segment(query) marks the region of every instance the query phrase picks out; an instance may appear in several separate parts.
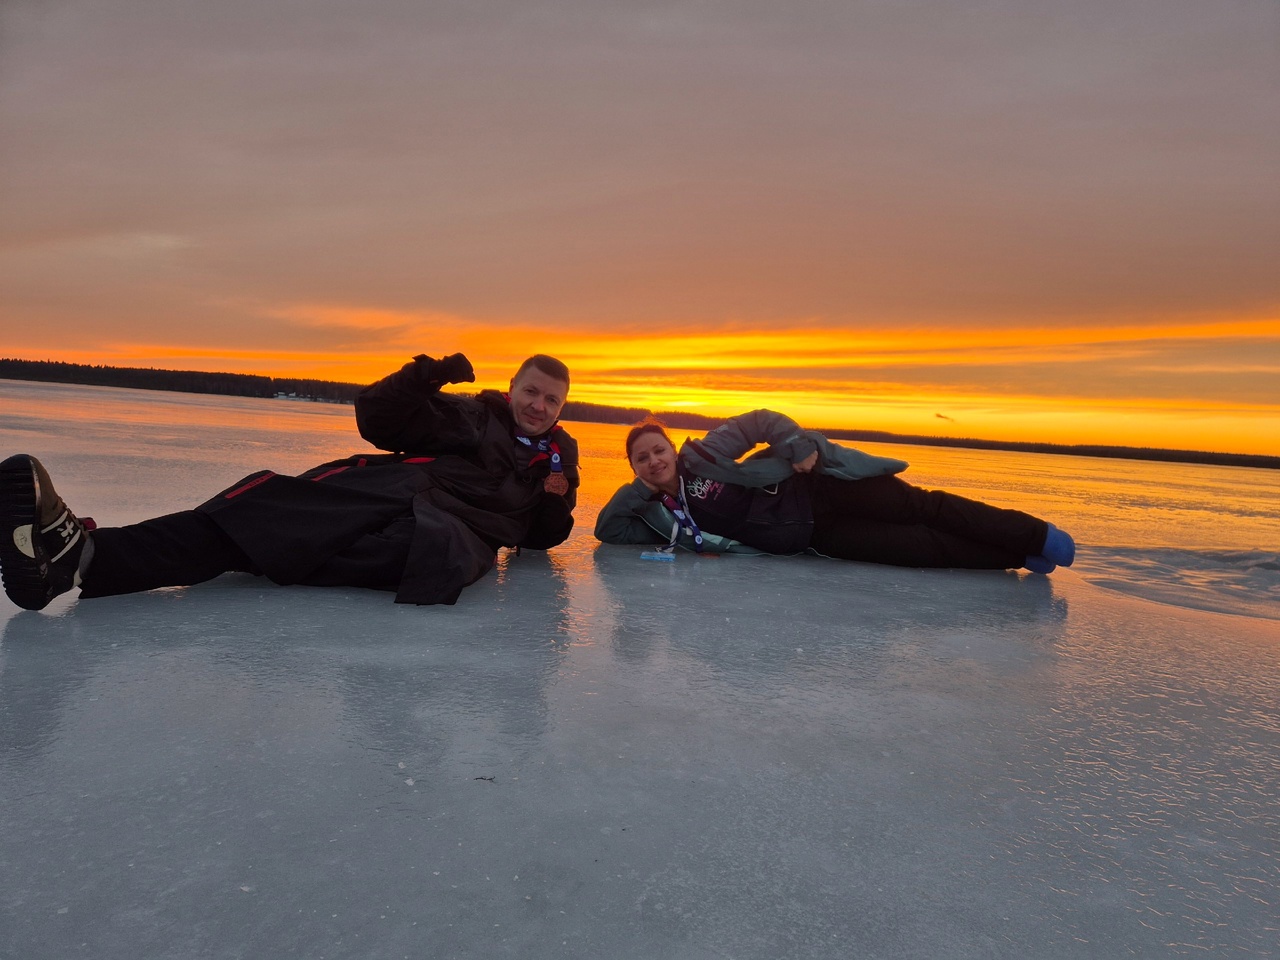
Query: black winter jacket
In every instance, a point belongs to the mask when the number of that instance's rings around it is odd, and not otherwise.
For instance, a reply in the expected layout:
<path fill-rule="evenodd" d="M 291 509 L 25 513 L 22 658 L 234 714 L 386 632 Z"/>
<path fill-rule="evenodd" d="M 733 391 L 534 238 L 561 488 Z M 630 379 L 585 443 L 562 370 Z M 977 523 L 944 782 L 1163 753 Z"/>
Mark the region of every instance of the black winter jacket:
<path fill-rule="evenodd" d="M 209 515 L 271 580 L 281 583 L 301 583 L 336 556 L 376 558 L 379 540 L 408 543 L 408 558 L 397 588 L 397 603 L 455 603 L 462 589 L 492 569 L 500 545 L 547 549 L 564 541 L 571 531 L 579 477 L 577 443 L 558 425 L 545 436 L 558 447 L 570 490 L 564 497 L 543 491 L 543 481 L 551 471 L 548 455 L 518 441 L 508 402 L 502 394 L 488 389 L 475 397 L 440 392 L 439 362 L 421 355 L 396 372 L 364 389 L 356 401 L 356 422 L 364 439 L 390 453 L 354 456 L 320 465 L 295 478 L 264 471 L 246 478 L 197 508 Z"/>

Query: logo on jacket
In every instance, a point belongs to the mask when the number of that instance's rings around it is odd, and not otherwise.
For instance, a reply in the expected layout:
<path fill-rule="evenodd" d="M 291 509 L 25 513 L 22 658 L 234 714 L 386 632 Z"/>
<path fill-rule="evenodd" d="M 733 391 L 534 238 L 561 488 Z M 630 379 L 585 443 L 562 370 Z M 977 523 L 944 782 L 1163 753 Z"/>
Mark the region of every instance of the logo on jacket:
<path fill-rule="evenodd" d="M 702 500 L 715 499 L 724 488 L 724 483 L 704 478 L 696 477 L 686 482 L 685 491 L 687 496 Z"/>

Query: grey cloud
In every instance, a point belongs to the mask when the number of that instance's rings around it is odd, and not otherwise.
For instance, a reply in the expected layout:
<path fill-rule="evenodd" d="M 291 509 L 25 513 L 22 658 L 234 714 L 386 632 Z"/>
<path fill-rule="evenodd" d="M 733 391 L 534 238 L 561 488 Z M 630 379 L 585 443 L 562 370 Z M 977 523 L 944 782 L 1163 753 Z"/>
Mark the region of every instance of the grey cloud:
<path fill-rule="evenodd" d="M 85 238 L 140 234 L 180 235 L 189 245 L 173 298 L 315 299 L 581 324 L 692 320 L 884 322 L 907 317 L 986 319 L 1256 309 L 1275 302 L 1280 131 L 1273 48 L 1278 12 L 1273 2 L 973 2 L 624 3 L 185 2 L 68 0 L 5 5 L 0 93 L 6 221 L 0 228 L 0 280 L 8 250 L 63 243 L 62 274 L 84 271 L 98 301 L 126 298 L 145 311 L 151 291 L 133 274 L 85 268 Z"/>

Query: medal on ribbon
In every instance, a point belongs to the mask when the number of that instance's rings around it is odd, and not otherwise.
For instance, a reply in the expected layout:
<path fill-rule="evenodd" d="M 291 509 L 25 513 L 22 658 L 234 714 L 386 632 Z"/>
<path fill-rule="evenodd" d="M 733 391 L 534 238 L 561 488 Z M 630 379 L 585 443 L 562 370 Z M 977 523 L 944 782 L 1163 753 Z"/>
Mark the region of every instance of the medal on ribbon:
<path fill-rule="evenodd" d="M 545 492 L 563 496 L 569 492 L 569 483 L 563 472 L 560 450 L 558 444 L 546 437 L 535 441 L 528 437 L 517 434 L 515 439 L 524 445 L 536 450 L 541 455 L 548 457 L 551 471 L 544 481 L 543 488 Z M 535 456 L 535 463 L 542 456 Z"/>

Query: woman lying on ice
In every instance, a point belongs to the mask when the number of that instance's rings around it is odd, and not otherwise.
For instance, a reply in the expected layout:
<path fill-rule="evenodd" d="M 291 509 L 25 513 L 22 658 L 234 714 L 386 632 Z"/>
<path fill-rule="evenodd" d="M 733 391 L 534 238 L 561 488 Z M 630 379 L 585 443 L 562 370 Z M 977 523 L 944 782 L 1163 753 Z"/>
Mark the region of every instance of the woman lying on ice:
<path fill-rule="evenodd" d="M 661 422 L 648 421 L 631 429 L 625 447 L 636 480 L 620 488 L 598 515 L 595 537 L 611 544 L 664 544 L 695 550 L 792 554 L 808 550 L 829 557 L 903 566 L 996 569 L 1026 568 L 1043 575 L 1074 562 L 1075 544 L 1069 535 L 1037 517 L 947 493 L 918 488 L 895 476 L 908 466 L 904 461 L 867 454 L 835 443 L 774 411 L 758 410 L 729 419 L 700 441 L 687 440 L 677 453 Z M 769 446 L 740 462 L 738 458 L 762 443 Z"/>

